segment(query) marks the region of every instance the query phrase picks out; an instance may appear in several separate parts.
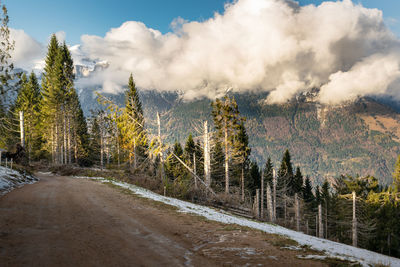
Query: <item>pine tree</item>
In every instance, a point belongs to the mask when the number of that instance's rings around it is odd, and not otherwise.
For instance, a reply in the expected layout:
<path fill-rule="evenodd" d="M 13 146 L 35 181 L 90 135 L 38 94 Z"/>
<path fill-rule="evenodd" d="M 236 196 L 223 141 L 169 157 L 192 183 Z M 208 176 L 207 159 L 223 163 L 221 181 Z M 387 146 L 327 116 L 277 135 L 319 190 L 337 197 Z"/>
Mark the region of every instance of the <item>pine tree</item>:
<path fill-rule="evenodd" d="M 217 141 L 213 147 L 211 151 L 211 174 L 213 183 L 215 183 L 215 186 L 217 190 L 221 188 L 222 189 L 223 188 L 224 176 L 224 168 L 225 156 L 221 142 Z"/>
<path fill-rule="evenodd" d="M 265 184 L 269 183 L 270 187 L 272 186 L 273 180 L 273 167 L 272 162 L 270 157 L 269 156 L 265 165 L 264 174 Z"/>
<path fill-rule="evenodd" d="M 29 75 L 29 81 L 24 73 L 22 76 L 22 83 L 16 101 L 16 111 L 20 111 L 24 112 L 24 125 L 26 136 L 26 149 L 28 156 L 29 162 L 33 156 L 40 152 L 41 138 L 39 130 L 40 116 L 40 107 L 41 99 L 40 88 L 36 76 L 33 72 Z"/>
<path fill-rule="evenodd" d="M 300 193 L 302 192 L 303 184 L 303 176 L 301 172 L 300 167 L 297 167 L 296 170 L 296 172 L 294 176 L 292 189 L 293 191 L 293 193 Z"/>
<path fill-rule="evenodd" d="M 235 162 L 240 170 L 241 191 L 242 201 L 244 201 L 245 189 L 245 170 L 248 169 L 250 152 L 251 150 L 249 147 L 248 135 L 247 135 L 243 119 L 239 124 L 237 128 L 237 132 L 235 136 L 234 135 L 233 148 L 233 154 Z"/>
<path fill-rule="evenodd" d="M 0 147 L 4 147 L 8 143 L 7 139 L 12 138 L 13 133 L 9 131 L 14 127 L 14 117 L 10 112 L 12 104 L 9 100 L 11 99 L 9 94 L 15 91 L 16 87 L 13 86 L 8 82 L 13 79 L 13 75 L 10 73 L 13 68 L 13 64 L 9 62 L 11 58 L 11 53 L 14 48 L 14 42 L 10 38 L 10 31 L 8 27 L 9 18 L 6 6 L 2 4 L 2 12 L 0 15 L 0 21 L 1 25 L 0 30 L 0 40 L 1 38 L 0 47 Z"/>
<path fill-rule="evenodd" d="M 311 182 L 309 177 L 307 176 L 305 179 L 303 191 L 303 198 L 306 203 L 310 203 L 314 202 L 315 198 L 313 193 L 312 191 L 312 187 Z"/>
<path fill-rule="evenodd" d="M 189 163 L 189 166 L 193 167 L 193 156 L 196 150 L 196 145 L 193 139 L 192 134 L 189 134 L 188 138 L 185 145 L 184 152 L 184 158 L 187 163 Z M 197 159 L 196 162 L 197 164 Z"/>
<path fill-rule="evenodd" d="M 137 168 L 139 163 L 143 162 L 147 156 L 147 137 L 146 132 L 144 126 L 144 122 L 145 124 L 143 113 L 142 106 L 136 86 L 134 82 L 132 73 L 129 78 L 128 85 L 128 89 L 125 95 L 125 108 L 123 113 L 121 117 L 121 123 L 120 123 L 122 142 L 123 147 L 129 151 L 129 157 L 131 165 L 133 160 L 133 167 Z"/>
<path fill-rule="evenodd" d="M 253 196 L 254 196 L 256 192 L 256 188 L 257 190 L 260 186 L 261 180 L 261 174 L 258 166 L 257 163 L 252 161 L 251 163 L 250 161 L 250 173 L 249 178 L 250 179 L 246 180 L 246 189 L 247 187 L 250 193 L 252 197 Z"/>
<path fill-rule="evenodd" d="M 393 183 L 394 189 L 398 192 L 400 192 L 400 156 L 399 156 L 396 162 L 395 166 L 395 170 L 393 174 Z"/>
<path fill-rule="evenodd" d="M 286 149 L 285 153 L 284 153 L 279 171 L 278 176 L 277 182 L 277 186 L 279 190 L 284 191 L 289 195 L 294 195 L 294 180 L 293 169 L 291 161 L 291 157 L 288 149 Z"/>
<path fill-rule="evenodd" d="M 241 121 L 237 104 L 234 98 L 230 98 L 227 96 L 225 96 L 223 101 L 216 99 L 216 101 L 211 103 L 212 109 L 212 114 L 214 122 L 215 127 L 217 130 L 217 137 L 219 141 L 223 143 L 224 147 L 225 157 L 225 193 L 229 193 L 230 181 L 229 167 L 232 156 L 232 150 L 234 141 L 234 137 L 238 129 L 239 122 Z"/>

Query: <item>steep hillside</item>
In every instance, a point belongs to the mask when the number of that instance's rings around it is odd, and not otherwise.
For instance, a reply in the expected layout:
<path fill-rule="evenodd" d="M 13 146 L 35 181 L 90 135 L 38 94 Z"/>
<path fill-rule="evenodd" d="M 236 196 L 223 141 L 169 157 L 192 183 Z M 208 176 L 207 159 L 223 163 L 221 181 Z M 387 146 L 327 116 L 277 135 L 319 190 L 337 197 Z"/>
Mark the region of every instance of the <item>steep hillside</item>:
<path fill-rule="evenodd" d="M 371 98 L 364 98 L 354 103 L 347 103 L 340 106 L 324 106 L 303 98 L 281 105 L 265 105 L 266 94 L 242 94 L 235 95 L 241 114 L 247 118 L 246 124 L 252 149 L 252 157 L 262 164 L 270 156 L 275 166 L 279 165 L 282 154 L 287 147 L 291 151 L 294 164 L 299 165 L 305 174 L 318 181 L 343 174 L 360 175 L 373 175 L 379 178 L 383 184 L 391 183 L 391 175 L 396 158 L 400 151 L 400 114 L 387 105 Z M 212 126 L 210 100 L 205 99 L 188 102 L 183 101 L 178 94 L 170 93 L 159 94 L 153 91 L 141 92 L 147 125 L 155 134 L 156 127 L 155 120 L 157 111 L 161 112 L 162 124 L 162 131 L 167 141 L 172 142 L 176 140 L 183 142 L 190 132 L 195 136 L 201 135 L 201 125 L 204 120 L 208 120 Z M 124 99 L 120 96 L 113 96 L 116 101 L 122 103 Z M 86 105 L 88 98 L 81 98 Z"/>

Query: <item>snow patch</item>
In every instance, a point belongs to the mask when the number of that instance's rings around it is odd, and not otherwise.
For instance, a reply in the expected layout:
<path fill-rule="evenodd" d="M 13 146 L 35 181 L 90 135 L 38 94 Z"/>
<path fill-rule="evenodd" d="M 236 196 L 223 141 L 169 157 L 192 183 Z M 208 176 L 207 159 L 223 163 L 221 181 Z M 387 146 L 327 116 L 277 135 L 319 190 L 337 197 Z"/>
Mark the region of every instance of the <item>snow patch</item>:
<path fill-rule="evenodd" d="M 0 166 L 0 196 L 5 194 L 16 188 L 20 187 L 26 184 L 32 184 L 38 181 L 38 179 L 37 178 L 27 174 L 21 173 L 15 170 L 8 168 Z"/>
<path fill-rule="evenodd" d="M 310 256 L 329 257 L 352 261 L 360 262 L 363 266 L 367 266 L 381 264 L 391 266 L 400 266 L 400 259 L 380 254 L 375 252 L 328 240 L 307 235 L 306 234 L 267 223 L 255 221 L 233 215 L 211 208 L 184 201 L 169 197 L 162 196 L 151 191 L 134 185 L 118 181 L 105 179 L 100 177 L 86 177 L 80 176 L 73 178 L 98 180 L 102 182 L 109 182 L 120 187 L 127 189 L 140 196 L 174 206 L 178 208 L 180 212 L 186 213 L 190 213 L 202 216 L 210 220 L 228 224 L 235 224 L 263 231 L 267 233 L 285 236 L 297 242 L 301 245 L 305 245 L 315 250 L 324 252 L 326 256 L 315 255 Z"/>

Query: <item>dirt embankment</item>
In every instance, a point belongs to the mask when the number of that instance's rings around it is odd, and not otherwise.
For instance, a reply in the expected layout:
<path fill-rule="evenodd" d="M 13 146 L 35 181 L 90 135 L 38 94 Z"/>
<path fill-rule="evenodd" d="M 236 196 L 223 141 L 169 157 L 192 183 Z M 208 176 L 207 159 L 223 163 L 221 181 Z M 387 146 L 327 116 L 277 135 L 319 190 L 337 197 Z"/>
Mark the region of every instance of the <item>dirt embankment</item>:
<path fill-rule="evenodd" d="M 298 251 L 283 250 L 278 247 L 288 245 L 284 239 L 255 231 L 207 221 L 200 217 L 179 213 L 171 207 L 124 193 L 119 189 L 88 180 L 42 175 L 40 182 L 16 190 L 0 198 L 0 266 L 246 266 L 324 266 L 322 262 L 296 259 L 296 255 L 305 254 Z"/>

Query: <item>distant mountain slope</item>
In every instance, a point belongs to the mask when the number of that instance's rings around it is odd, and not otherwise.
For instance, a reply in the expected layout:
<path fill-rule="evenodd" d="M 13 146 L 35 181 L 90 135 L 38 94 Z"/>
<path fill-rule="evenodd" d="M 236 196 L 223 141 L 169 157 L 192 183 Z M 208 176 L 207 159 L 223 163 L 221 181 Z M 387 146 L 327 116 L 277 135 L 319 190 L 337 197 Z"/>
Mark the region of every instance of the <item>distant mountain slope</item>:
<path fill-rule="evenodd" d="M 391 175 L 395 161 L 400 151 L 400 114 L 381 100 L 365 98 L 353 103 L 349 103 L 339 106 L 323 106 L 304 97 L 283 105 L 268 105 L 263 102 L 267 94 L 242 94 L 235 95 L 241 114 L 247 118 L 246 125 L 252 149 L 252 157 L 260 163 L 264 163 L 269 156 L 277 168 L 284 150 L 288 148 L 292 155 L 293 163 L 300 166 L 304 173 L 319 181 L 337 176 L 341 174 L 362 175 L 370 174 L 379 178 L 383 184 L 391 183 Z M 207 120 L 212 124 L 210 100 L 205 99 L 188 102 L 183 101 L 177 93 L 159 93 L 155 91 L 140 92 L 145 114 L 147 125 L 154 134 L 156 129 L 155 120 L 157 110 L 162 114 L 162 131 L 167 141 L 172 142 L 177 140 L 183 143 L 190 132 L 195 136 L 200 135 L 202 121 Z M 95 107 L 95 99 L 85 94 L 80 94 L 84 107 Z M 113 96 L 116 102 L 123 103 L 123 95 Z"/>

